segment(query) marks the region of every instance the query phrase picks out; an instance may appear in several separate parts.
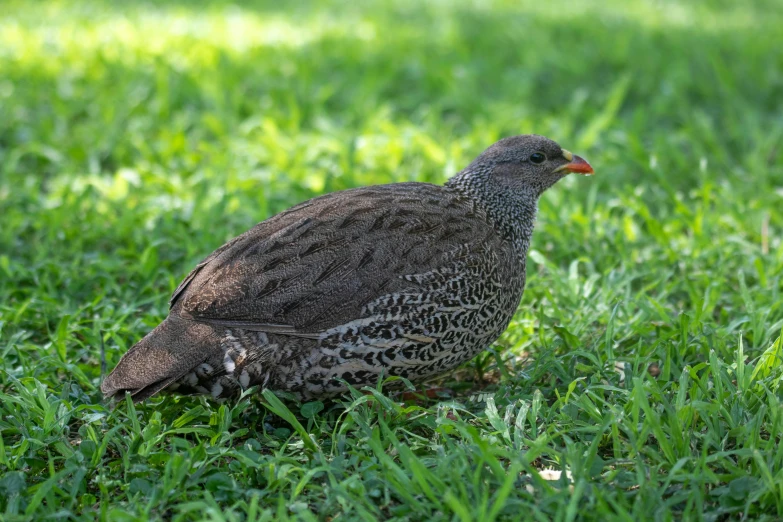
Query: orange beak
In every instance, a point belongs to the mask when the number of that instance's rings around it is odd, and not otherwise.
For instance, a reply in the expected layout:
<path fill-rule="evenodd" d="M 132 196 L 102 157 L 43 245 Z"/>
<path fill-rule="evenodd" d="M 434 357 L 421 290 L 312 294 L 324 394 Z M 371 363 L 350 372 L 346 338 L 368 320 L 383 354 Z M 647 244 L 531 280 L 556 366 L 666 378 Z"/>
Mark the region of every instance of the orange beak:
<path fill-rule="evenodd" d="M 577 173 L 585 175 L 589 175 L 594 174 L 594 170 L 589 163 L 578 155 L 574 155 L 572 161 L 564 166 L 564 170 L 566 170 L 572 173 Z"/>
<path fill-rule="evenodd" d="M 568 151 L 563 149 L 562 153 L 564 158 L 570 162 L 556 169 L 555 172 L 559 172 L 564 170 L 571 173 L 576 173 L 584 175 L 590 175 L 594 174 L 594 171 L 590 164 L 584 159 L 577 155 L 575 155 Z"/>

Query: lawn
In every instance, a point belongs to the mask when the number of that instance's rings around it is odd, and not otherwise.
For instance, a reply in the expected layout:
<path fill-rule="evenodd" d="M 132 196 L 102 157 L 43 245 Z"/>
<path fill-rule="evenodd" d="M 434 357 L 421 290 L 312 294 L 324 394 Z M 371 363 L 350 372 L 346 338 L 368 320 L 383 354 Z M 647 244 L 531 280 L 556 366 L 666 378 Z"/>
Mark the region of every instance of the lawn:
<path fill-rule="evenodd" d="M 31 1 L 3 0 L 0 17 L 0 521 L 44 520 L 427 520 L 780 520 L 783 515 L 783 190 L 783 2 L 567 0 L 548 2 L 412 0 L 347 2 Z M 110 408 L 99 393 L 100 376 L 167 314 L 167 298 L 193 265 L 225 241 L 287 206 L 324 192 L 377 183 L 412 180 L 442 182 L 500 136 L 533 132 L 546 135 L 591 161 L 597 176 L 566 178 L 543 197 L 528 264 L 528 287 L 511 327 L 488 352 L 438 382 L 454 392 L 437 400 L 403 402 L 398 394 L 364 390 L 331 403 L 300 403 L 265 393 L 222 404 L 199 398 L 166 397 Z"/>

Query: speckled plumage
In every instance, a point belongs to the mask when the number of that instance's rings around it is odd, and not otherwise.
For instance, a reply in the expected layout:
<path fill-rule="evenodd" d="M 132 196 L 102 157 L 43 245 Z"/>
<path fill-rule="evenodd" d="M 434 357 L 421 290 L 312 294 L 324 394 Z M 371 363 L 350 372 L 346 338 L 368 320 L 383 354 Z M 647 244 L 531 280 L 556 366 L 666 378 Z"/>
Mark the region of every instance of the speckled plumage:
<path fill-rule="evenodd" d="M 357 386 L 376 384 L 379 375 L 405 377 L 414 382 L 450 370 L 485 349 L 505 330 L 521 299 L 525 284 L 525 262 L 540 194 L 570 171 L 593 172 L 586 163 L 541 136 L 519 136 L 499 141 L 443 186 L 420 183 L 400 183 L 347 190 L 314 198 L 270 218 L 216 250 L 185 278 L 172 296 L 169 317 L 128 352 L 100 387 L 108 397 L 129 390 L 138 401 L 162 390 L 227 397 L 253 385 L 291 392 L 305 398 L 332 396 L 345 390 L 345 382 Z M 546 162 L 536 166 L 529 158 L 535 152 L 546 154 Z"/>

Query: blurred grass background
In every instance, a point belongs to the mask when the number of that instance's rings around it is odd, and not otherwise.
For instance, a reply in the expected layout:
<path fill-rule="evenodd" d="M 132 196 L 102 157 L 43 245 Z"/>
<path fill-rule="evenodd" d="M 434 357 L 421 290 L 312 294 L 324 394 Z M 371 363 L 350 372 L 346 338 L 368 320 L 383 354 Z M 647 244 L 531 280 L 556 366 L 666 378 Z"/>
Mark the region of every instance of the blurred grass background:
<path fill-rule="evenodd" d="M 143 1 L 4 1 L 0 7 L 0 387 L 1 391 L 0 506 L 10 521 L 32 516 L 162 518 L 198 519 L 208 507 L 222 517 L 315 517 L 324 508 L 349 519 L 400 516 L 413 520 L 513 518 L 522 511 L 543 518 L 673 517 L 783 516 L 783 456 L 780 451 L 780 344 L 772 344 L 783 326 L 783 212 L 783 56 L 780 51 L 781 1 L 434 1 L 302 2 Z M 353 186 L 411 180 L 441 183 L 499 137 L 532 132 L 546 135 L 592 161 L 597 177 L 567 179 L 544 196 L 528 269 L 529 285 L 514 323 L 490 356 L 480 357 L 457 379 L 472 390 L 486 387 L 516 418 L 462 402 L 458 427 L 440 432 L 444 405 L 415 410 L 421 419 L 392 428 L 439 444 L 407 441 L 436 475 L 419 505 L 392 486 L 375 499 L 362 492 L 373 480 L 401 473 L 427 482 L 411 456 L 396 471 L 378 450 L 395 441 L 391 435 L 368 447 L 359 426 L 377 427 L 372 410 L 347 425 L 334 409 L 309 419 L 308 430 L 327 447 L 337 429 L 359 463 L 374 463 L 354 473 L 361 486 L 320 475 L 350 468 L 335 449 L 314 456 L 261 422 L 228 436 L 230 421 L 264 413 L 260 404 L 224 406 L 177 398 L 130 412 L 105 410 L 98 391 L 101 344 L 110 365 L 165 315 L 168 295 L 197 260 L 262 219 L 308 197 Z M 452 471 L 476 469 L 468 427 L 491 442 L 479 457 L 518 464 L 530 476 L 546 465 L 573 471 L 578 496 L 534 480 L 535 494 L 498 474 L 464 485 Z M 296 463 L 297 470 L 269 481 L 242 475 L 255 467 L 229 453 L 241 447 L 255 450 L 267 466 Z M 201 449 L 222 458 L 168 497 L 160 485 L 172 466 L 195 474 Z M 549 427 L 522 436 L 511 454 L 497 431 L 520 416 Z M 456 438 L 449 469 L 429 460 Z M 540 412 L 520 411 L 538 391 Z M 231 480 L 263 494 L 249 497 Z M 585 402 L 602 396 L 598 414 Z"/>

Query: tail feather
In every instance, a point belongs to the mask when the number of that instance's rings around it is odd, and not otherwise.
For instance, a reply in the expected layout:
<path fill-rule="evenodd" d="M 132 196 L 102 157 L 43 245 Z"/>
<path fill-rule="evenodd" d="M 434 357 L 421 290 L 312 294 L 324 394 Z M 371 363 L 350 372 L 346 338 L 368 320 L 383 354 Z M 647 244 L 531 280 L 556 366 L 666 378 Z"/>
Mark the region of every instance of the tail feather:
<path fill-rule="evenodd" d="M 134 401 L 138 402 L 150 397 L 167 387 L 221 350 L 219 337 L 211 326 L 170 316 L 131 348 L 121 359 L 114 369 L 101 384 L 101 390 L 107 398 L 122 395 L 127 391 L 131 393 Z"/>
<path fill-rule="evenodd" d="M 176 376 L 164 380 L 153 383 L 143 388 L 132 391 L 131 396 L 132 400 L 137 403 L 145 400 L 164 390 L 179 379 L 181 376 Z M 116 400 L 120 398 L 118 395 L 115 395 Z"/>

